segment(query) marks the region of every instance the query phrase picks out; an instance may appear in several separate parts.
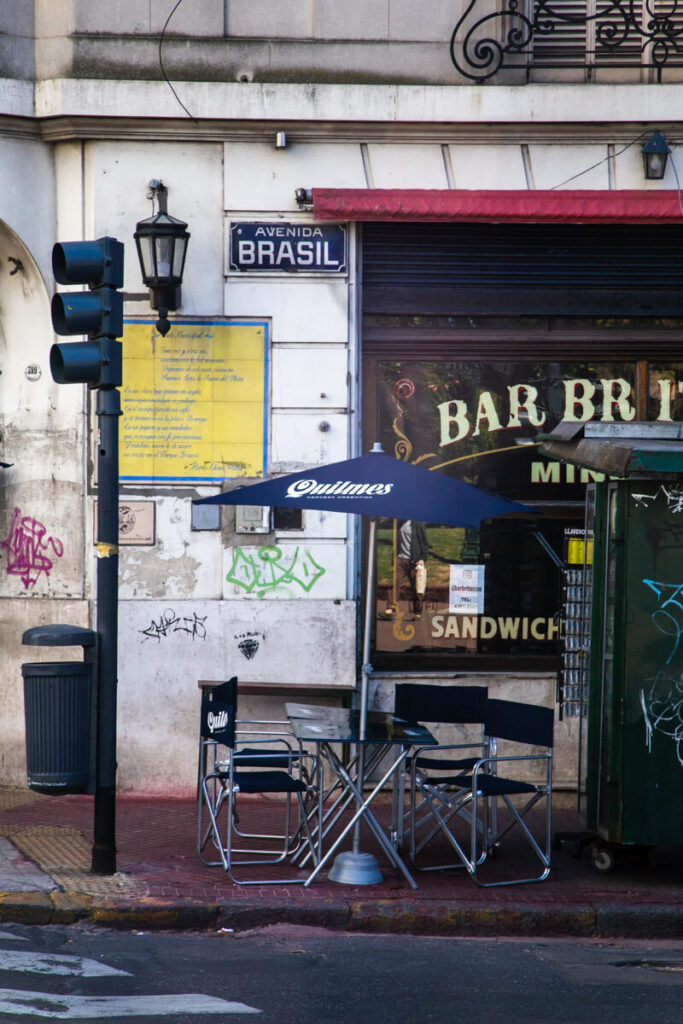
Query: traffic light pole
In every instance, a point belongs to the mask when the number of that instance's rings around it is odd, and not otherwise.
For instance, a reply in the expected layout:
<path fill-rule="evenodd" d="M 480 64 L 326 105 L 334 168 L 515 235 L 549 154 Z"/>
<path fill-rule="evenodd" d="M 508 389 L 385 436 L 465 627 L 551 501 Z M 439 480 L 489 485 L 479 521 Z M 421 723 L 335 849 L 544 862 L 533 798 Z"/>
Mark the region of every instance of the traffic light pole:
<path fill-rule="evenodd" d="M 88 285 L 88 291 L 57 292 L 52 298 L 51 315 L 54 331 L 61 336 L 88 335 L 88 341 L 53 344 L 50 353 L 50 366 L 53 379 L 58 384 L 86 384 L 97 393 L 97 481 L 98 503 L 97 526 L 97 708 L 94 795 L 94 838 L 91 867 L 95 874 L 110 875 L 116 873 L 116 750 L 117 728 L 119 470 L 119 419 L 121 412 L 119 388 L 122 384 L 122 344 L 117 339 L 123 335 L 123 307 L 124 245 L 114 238 L 106 236 L 95 240 L 55 243 L 52 252 L 52 263 L 55 280 L 62 285 Z"/>
<path fill-rule="evenodd" d="M 120 393 L 116 388 L 101 388 L 97 393 L 98 444 L 97 587 L 97 630 L 99 638 L 98 663 L 98 697 L 96 786 L 94 798 L 94 843 L 92 849 L 92 870 L 95 874 L 108 875 L 116 873 L 116 771 L 118 626 L 119 442 Z"/>

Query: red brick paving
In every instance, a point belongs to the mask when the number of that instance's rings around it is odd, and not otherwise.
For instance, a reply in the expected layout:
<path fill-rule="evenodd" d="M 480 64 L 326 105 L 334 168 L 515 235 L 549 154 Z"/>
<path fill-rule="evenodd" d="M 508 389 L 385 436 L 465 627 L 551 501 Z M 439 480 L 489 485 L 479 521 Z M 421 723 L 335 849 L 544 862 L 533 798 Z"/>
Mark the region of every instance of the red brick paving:
<path fill-rule="evenodd" d="M 399 872 L 392 868 L 379 852 L 378 858 L 385 879 L 380 885 L 353 887 L 328 882 L 324 871 L 308 890 L 300 885 L 255 886 L 241 887 L 233 884 L 221 868 L 204 866 L 196 854 L 196 806 L 193 802 L 168 799 L 135 799 L 119 797 L 117 804 L 117 869 L 147 884 L 150 896 L 216 902 L 241 900 L 299 904 L 315 901 L 392 901 L 419 900 L 420 904 L 438 901 L 461 907 L 510 906 L 565 907 L 601 904 L 683 906 L 683 849 L 659 849 L 654 867 L 645 859 L 619 853 L 614 871 L 605 875 L 593 870 L 587 851 L 577 859 L 566 846 L 554 853 L 551 877 L 543 883 L 482 890 L 463 871 L 426 873 L 413 872 L 419 887 L 414 894 Z M 0 825 L 57 825 L 76 829 L 92 842 L 93 799 L 82 796 L 43 797 L 0 814 Z M 576 814 L 568 810 L 555 813 L 554 831 L 568 831 L 582 827 Z M 363 839 L 362 848 L 376 852 L 370 837 Z M 512 850 L 512 836 L 505 848 L 506 858 Z M 269 877 L 273 869 L 260 870 Z"/>

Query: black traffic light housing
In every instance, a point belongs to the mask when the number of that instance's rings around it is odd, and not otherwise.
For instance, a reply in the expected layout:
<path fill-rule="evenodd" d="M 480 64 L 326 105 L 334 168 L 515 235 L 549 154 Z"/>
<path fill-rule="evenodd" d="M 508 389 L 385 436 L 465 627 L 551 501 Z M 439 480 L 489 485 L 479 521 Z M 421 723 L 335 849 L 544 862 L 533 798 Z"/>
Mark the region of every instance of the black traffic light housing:
<path fill-rule="evenodd" d="M 123 244 L 109 236 L 95 240 L 57 243 L 52 249 L 52 266 L 56 281 L 61 284 L 88 284 L 89 291 L 57 292 L 52 299 L 51 312 L 53 328 L 58 335 L 88 335 L 89 341 L 53 345 L 50 352 L 50 366 L 53 378 L 58 383 L 87 383 L 90 388 L 116 388 L 122 384 L 122 364 L 121 343 L 115 340 L 123 334 L 123 296 L 118 290 L 123 286 Z"/>

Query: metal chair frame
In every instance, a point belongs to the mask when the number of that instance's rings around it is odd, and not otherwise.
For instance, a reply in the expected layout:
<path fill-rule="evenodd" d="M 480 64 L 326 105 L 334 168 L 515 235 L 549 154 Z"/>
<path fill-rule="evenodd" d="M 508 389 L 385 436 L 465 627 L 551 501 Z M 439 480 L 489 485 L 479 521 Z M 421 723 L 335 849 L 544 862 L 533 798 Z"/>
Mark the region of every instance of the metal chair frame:
<path fill-rule="evenodd" d="M 310 782 L 300 754 L 295 751 L 291 745 L 291 737 L 271 737 L 259 730 L 241 730 L 236 730 L 236 747 L 232 757 L 235 768 L 282 769 L 291 774 L 296 772 Z M 225 786 L 218 786 L 218 777 L 229 770 L 230 756 L 223 758 L 218 756 L 219 744 L 211 740 L 203 742 L 205 760 L 213 762 L 214 788 L 211 798 L 216 816 L 225 797 Z M 289 807 L 283 833 L 246 832 L 239 828 L 239 817 L 236 811 L 233 816 L 233 832 L 242 839 L 283 840 L 289 838 L 290 848 L 294 838 L 290 825 Z M 240 749 L 237 745 L 241 742 L 248 742 L 247 737 L 258 737 L 259 744 L 281 744 L 283 748 L 271 752 L 261 747 Z M 238 725 L 268 725 L 267 720 L 239 720 Z M 240 846 L 239 853 L 270 853 L 270 849 L 247 849 Z M 207 831 L 205 837 L 200 846 L 202 850 L 206 844 Z M 208 864 L 213 865 L 221 862 L 213 861 L 204 861 Z M 209 821 L 208 832 L 212 828 Z M 200 796 L 204 798 L 200 787 Z"/>
<path fill-rule="evenodd" d="M 411 754 L 395 795 L 394 820 L 394 842 L 401 847 L 409 835 L 412 849 L 416 830 L 427 823 L 431 815 L 424 798 L 418 803 L 416 798 L 419 782 L 427 777 L 426 773 L 434 770 L 460 773 L 472 768 L 479 757 L 492 753 L 484 729 L 484 720 L 488 690 L 484 686 L 441 685 L 418 683 L 397 684 L 395 692 L 395 713 L 406 720 L 443 724 L 481 726 L 481 739 L 467 743 L 449 744 L 419 748 Z M 406 774 L 410 779 L 410 808 L 405 812 L 405 796 Z M 450 751 L 461 753 L 471 750 L 470 756 L 451 756 Z M 432 838 L 435 831 L 424 842 Z"/>
<path fill-rule="evenodd" d="M 420 867 L 414 860 L 437 833 L 444 834 L 458 857 L 458 863 L 439 867 L 464 867 L 477 884 L 483 887 L 503 886 L 541 881 L 548 877 L 551 867 L 553 710 L 543 707 L 500 700 L 488 700 L 485 728 L 488 736 L 545 748 L 542 753 L 511 755 L 490 754 L 477 760 L 470 774 L 465 773 L 449 778 L 445 787 L 443 779 L 436 785 L 424 779 L 416 784 L 436 823 L 429 835 L 418 844 L 415 838 L 415 830 L 411 828 L 411 860 L 420 870 L 437 870 L 433 867 Z M 484 882 L 478 871 L 493 849 L 498 850 L 504 838 L 515 826 L 519 827 L 540 864 L 539 874 L 530 877 Z M 536 783 L 504 777 L 498 773 L 499 766 L 532 761 L 544 766 L 545 781 Z M 531 808 L 544 798 L 547 802 L 543 842 L 539 843 L 524 820 Z M 468 842 L 464 843 L 457 838 L 450 823 L 464 809 L 470 810 Z M 492 827 L 492 813 L 497 815 L 496 804 L 500 798 L 510 813 L 510 822 L 501 828 Z M 520 807 L 515 805 L 512 797 L 527 796 L 526 802 Z"/>
<path fill-rule="evenodd" d="M 459 763 L 455 766 L 458 774 L 438 777 L 425 775 L 424 760 L 421 769 L 415 763 L 411 765 L 410 778 L 409 830 L 410 860 L 417 869 L 426 872 L 460 868 L 465 865 L 459 860 L 453 862 L 427 865 L 418 863 L 419 854 L 423 851 L 453 816 L 457 814 L 468 827 L 472 827 L 472 811 L 465 802 L 453 800 L 453 796 L 460 793 L 462 780 L 467 778 L 468 771 L 473 771 L 479 763 L 484 761 L 480 754 L 485 753 L 491 754 L 489 772 L 495 771 L 496 741 L 487 737 L 483 744 L 444 746 L 435 749 L 442 751 L 472 749 L 480 753 L 472 757 L 456 759 Z M 487 835 L 486 849 L 490 851 L 495 843 L 495 832 L 497 824 L 497 807 L 493 804 L 486 822 L 480 819 L 475 826 L 481 836 Z M 435 800 L 451 808 L 443 823 L 433 809 Z M 420 829 L 430 829 L 418 837 Z"/>
<path fill-rule="evenodd" d="M 304 878 L 276 879 L 237 879 L 233 869 L 237 866 L 279 864 L 296 855 L 302 848 L 310 852 L 316 864 L 319 858 L 320 843 L 316 846 L 310 829 L 310 818 L 318 811 L 310 806 L 318 801 L 315 758 L 292 746 L 292 735 L 279 730 L 273 734 L 246 726 L 282 726 L 283 722 L 264 720 L 236 720 L 237 680 L 233 678 L 212 691 L 211 696 L 203 698 L 200 731 L 200 777 L 198 791 L 198 853 L 202 861 L 209 866 L 222 866 L 236 885 L 303 883 Z M 253 833 L 239 829 L 235 798 L 238 792 L 285 795 L 284 830 L 278 833 Z M 259 840 L 280 844 L 275 850 L 270 846 L 235 845 L 235 836 L 242 840 Z M 292 829 L 292 796 L 296 796 L 298 813 L 296 827 Z M 208 859 L 204 852 L 210 842 L 217 851 L 219 859 Z M 239 747 L 248 738 L 257 738 L 258 748 Z M 217 720 L 224 723 L 214 729 L 210 723 Z M 308 760 L 313 764 L 309 772 Z"/>

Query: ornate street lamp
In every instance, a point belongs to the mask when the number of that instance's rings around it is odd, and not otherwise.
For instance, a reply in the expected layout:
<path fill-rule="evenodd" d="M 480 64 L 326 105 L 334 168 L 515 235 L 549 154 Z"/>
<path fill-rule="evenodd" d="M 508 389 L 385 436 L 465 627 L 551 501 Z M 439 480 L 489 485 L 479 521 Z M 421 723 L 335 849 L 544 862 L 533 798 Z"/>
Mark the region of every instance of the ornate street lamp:
<path fill-rule="evenodd" d="M 664 177 L 667 160 L 670 150 L 662 134 L 658 131 L 654 131 L 651 137 L 648 141 L 642 148 L 645 178 L 651 180 L 660 180 Z"/>
<path fill-rule="evenodd" d="M 169 215 L 167 211 L 168 191 L 161 180 L 152 180 L 148 197 L 157 202 L 157 213 L 137 223 L 134 235 L 144 283 L 150 290 L 150 306 L 160 313 L 155 327 L 163 337 L 167 334 L 171 326 L 167 316 L 168 312 L 178 309 L 181 301 L 181 287 L 189 234 L 186 223 Z"/>

